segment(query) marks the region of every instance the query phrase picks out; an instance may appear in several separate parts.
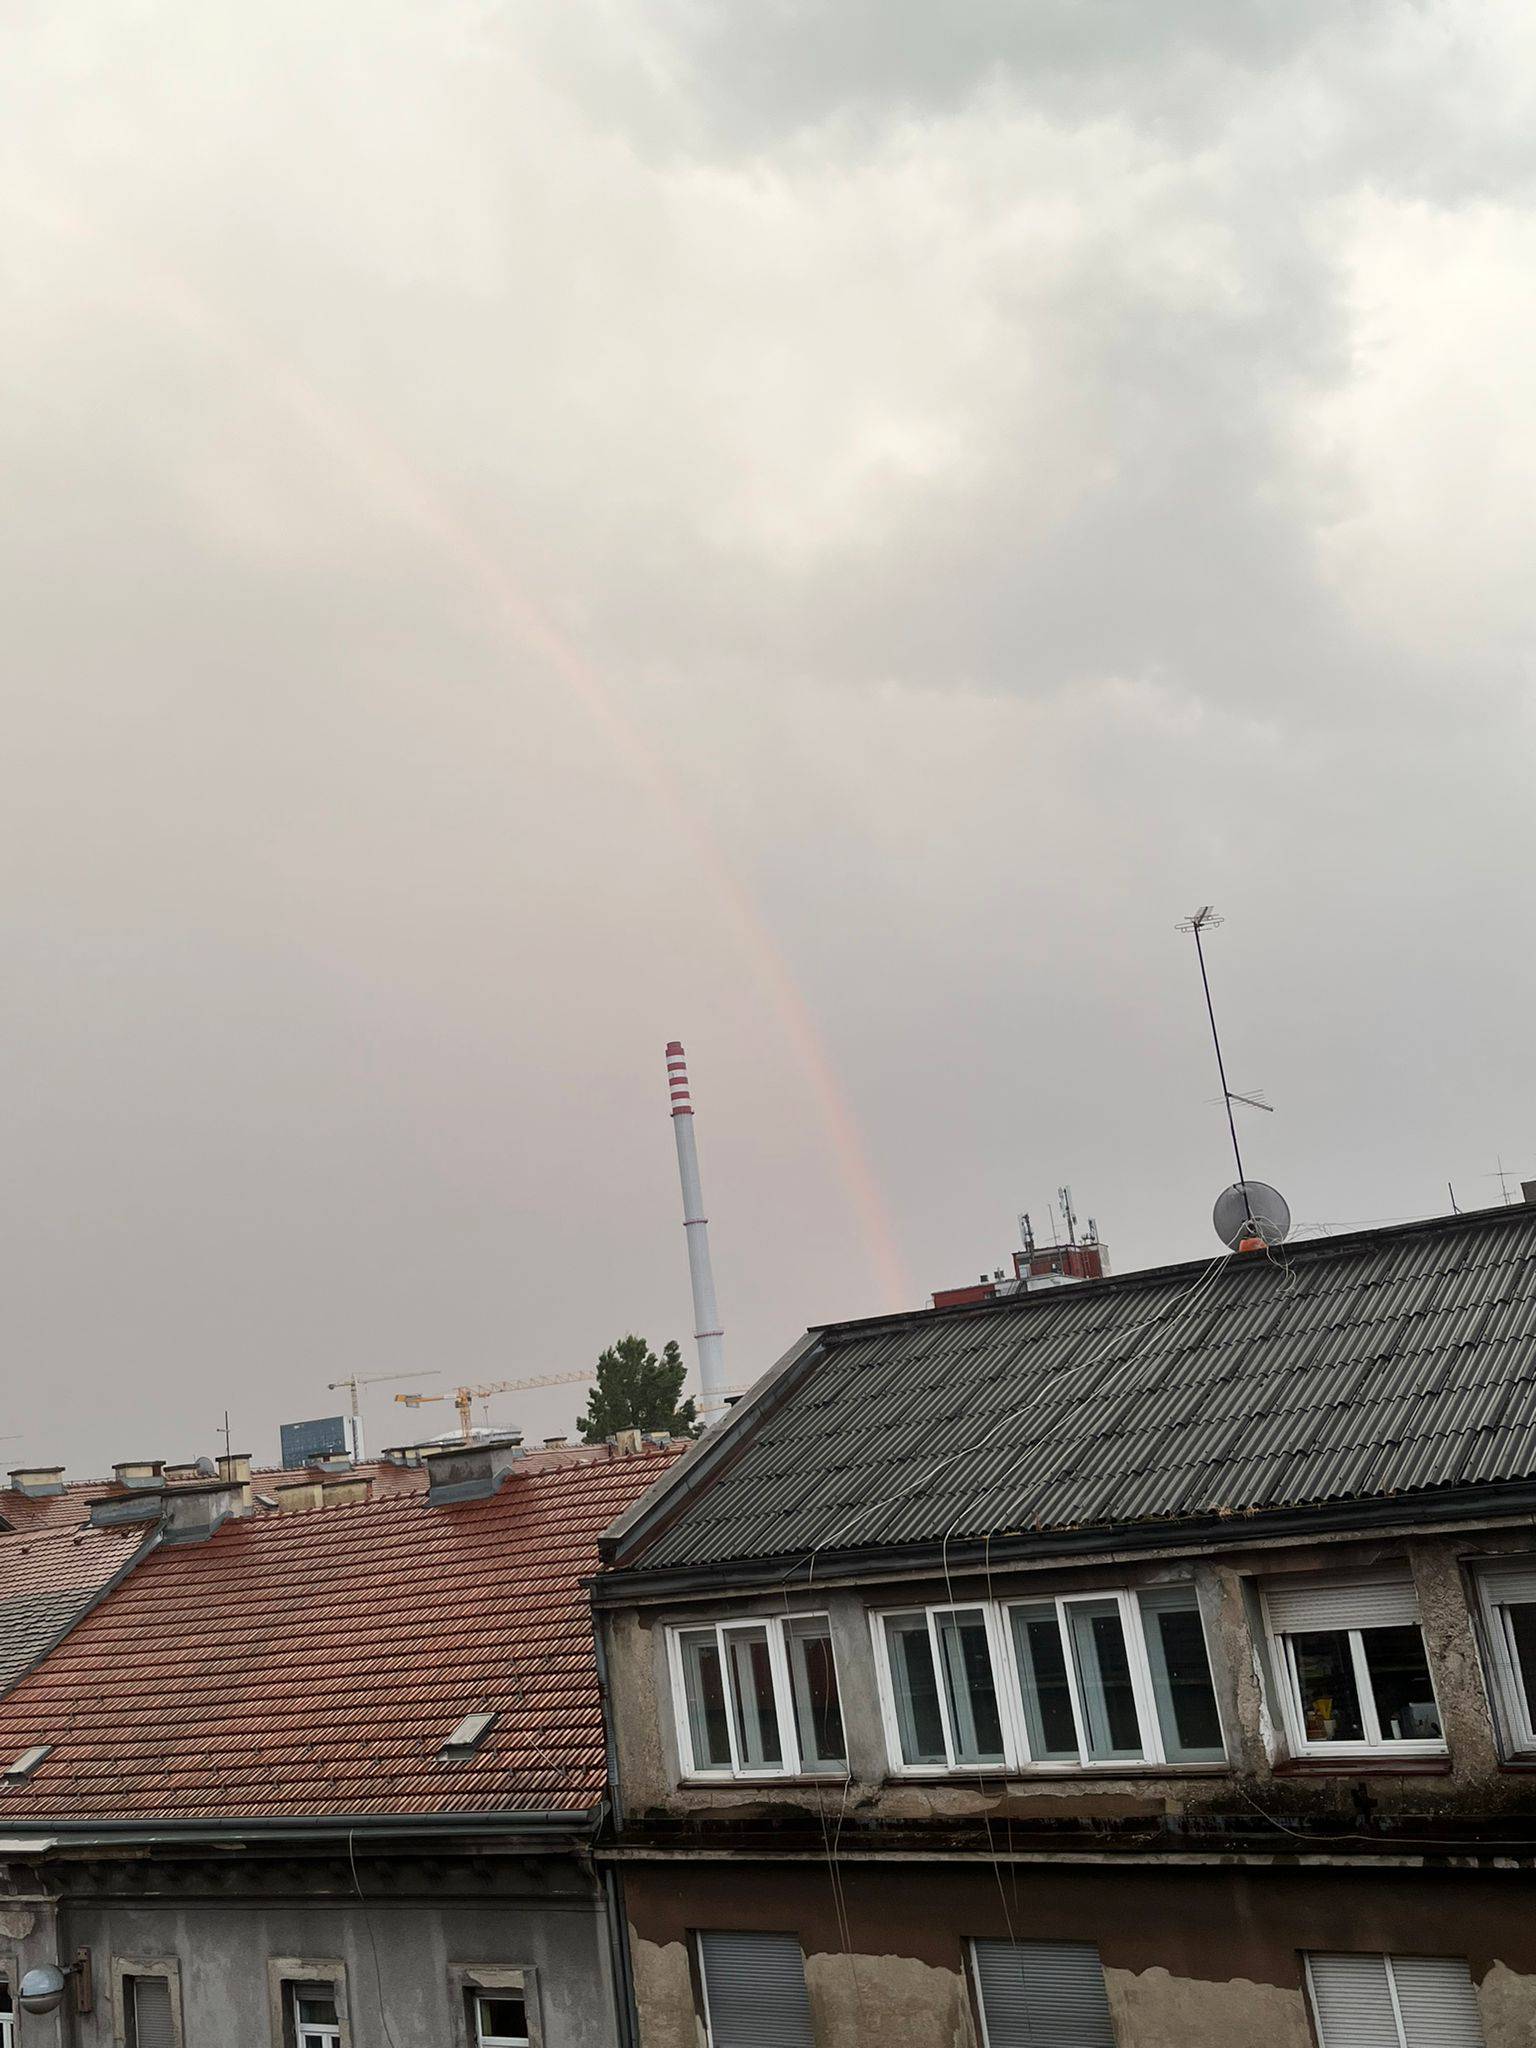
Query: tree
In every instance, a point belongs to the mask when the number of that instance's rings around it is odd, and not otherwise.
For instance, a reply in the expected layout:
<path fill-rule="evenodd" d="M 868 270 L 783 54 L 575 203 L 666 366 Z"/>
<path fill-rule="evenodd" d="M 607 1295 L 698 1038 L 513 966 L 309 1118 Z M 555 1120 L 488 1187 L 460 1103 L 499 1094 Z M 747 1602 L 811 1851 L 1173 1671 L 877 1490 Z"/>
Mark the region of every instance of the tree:
<path fill-rule="evenodd" d="M 587 1444 L 601 1443 L 621 1429 L 634 1429 L 680 1436 L 698 1435 L 694 1400 L 680 1400 L 687 1371 L 676 1340 L 668 1340 L 659 1359 L 650 1349 L 647 1340 L 631 1332 L 599 1355 L 596 1387 L 589 1393 L 586 1413 L 579 1420 L 580 1433 Z"/>

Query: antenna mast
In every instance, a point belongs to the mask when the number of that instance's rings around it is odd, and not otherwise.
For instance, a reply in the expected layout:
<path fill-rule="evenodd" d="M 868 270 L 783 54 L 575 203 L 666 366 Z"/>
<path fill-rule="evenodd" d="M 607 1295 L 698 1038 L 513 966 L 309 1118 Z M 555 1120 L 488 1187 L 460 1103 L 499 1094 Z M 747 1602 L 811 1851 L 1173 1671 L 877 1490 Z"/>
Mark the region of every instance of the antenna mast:
<path fill-rule="evenodd" d="M 1202 933 L 1224 922 L 1209 903 L 1181 923 L 1178 928 L 1194 936 L 1204 995 L 1217 1063 L 1223 1100 L 1227 1115 L 1239 1186 L 1246 1186 L 1246 1177 L 1243 1165 L 1233 1109 L 1234 1096 L 1228 1084 L 1203 950 Z"/>

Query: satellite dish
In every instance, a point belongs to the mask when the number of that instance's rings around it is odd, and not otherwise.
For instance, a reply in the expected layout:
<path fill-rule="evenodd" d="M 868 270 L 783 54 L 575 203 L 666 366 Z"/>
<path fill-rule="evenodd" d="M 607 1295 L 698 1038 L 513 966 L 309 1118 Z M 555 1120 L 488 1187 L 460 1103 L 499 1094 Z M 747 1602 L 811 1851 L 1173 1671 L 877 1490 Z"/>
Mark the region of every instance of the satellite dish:
<path fill-rule="evenodd" d="M 1231 1249 L 1237 1249 L 1244 1239 L 1258 1237 L 1269 1247 L 1283 1243 L 1291 1228 L 1291 1212 L 1283 1196 L 1270 1185 L 1246 1179 L 1229 1187 L 1218 1197 L 1213 1212 L 1213 1223 L 1217 1236 Z"/>
<path fill-rule="evenodd" d="M 211 1457 L 205 1455 L 199 1457 L 196 1461 L 195 1469 L 203 1478 L 211 1478 L 217 1476 L 218 1468 L 215 1462 Z"/>

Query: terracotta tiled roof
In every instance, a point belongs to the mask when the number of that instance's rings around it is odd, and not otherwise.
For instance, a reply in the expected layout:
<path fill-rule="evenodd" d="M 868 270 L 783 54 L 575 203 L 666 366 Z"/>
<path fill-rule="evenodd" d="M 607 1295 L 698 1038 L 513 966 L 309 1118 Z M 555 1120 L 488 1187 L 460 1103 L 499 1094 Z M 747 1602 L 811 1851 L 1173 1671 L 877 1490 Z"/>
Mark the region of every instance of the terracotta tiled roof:
<path fill-rule="evenodd" d="M 416 1493 L 312 1513 L 240 1519 L 201 1544 L 165 1545 L 150 1556 L 0 1703 L 0 1767 L 35 1743 L 53 1751 L 27 1781 L 0 1792 L 0 1824 L 73 1820 L 120 1821 L 587 1811 L 602 1796 L 605 1752 L 584 1577 L 597 1569 L 597 1535 L 679 1454 L 673 1450 L 514 1474 L 489 1499 L 435 1506 Z M 468 1763 L 443 1764 L 438 1751 L 463 1716 L 492 1709 L 499 1719 Z"/>
<path fill-rule="evenodd" d="M 0 1536 L 0 1690 L 10 1684 L 47 1650 L 120 1570 L 128 1566 L 147 1539 L 143 1526 L 101 1530 L 78 1526 Z"/>

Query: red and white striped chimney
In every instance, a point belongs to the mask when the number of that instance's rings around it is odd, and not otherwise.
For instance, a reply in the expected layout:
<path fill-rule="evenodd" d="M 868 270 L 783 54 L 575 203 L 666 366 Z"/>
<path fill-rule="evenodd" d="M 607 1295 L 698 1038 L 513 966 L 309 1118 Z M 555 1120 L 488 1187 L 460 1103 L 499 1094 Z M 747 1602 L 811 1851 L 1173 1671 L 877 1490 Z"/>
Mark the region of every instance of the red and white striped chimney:
<path fill-rule="evenodd" d="M 707 1424 L 717 1419 L 726 1407 L 726 1382 L 723 1352 L 723 1333 L 719 1323 L 709 1249 L 707 1223 L 701 1191 L 691 1098 L 682 1043 L 674 1040 L 667 1045 L 666 1058 L 671 1111 L 679 1165 L 699 1367 L 701 1419 Z"/>

